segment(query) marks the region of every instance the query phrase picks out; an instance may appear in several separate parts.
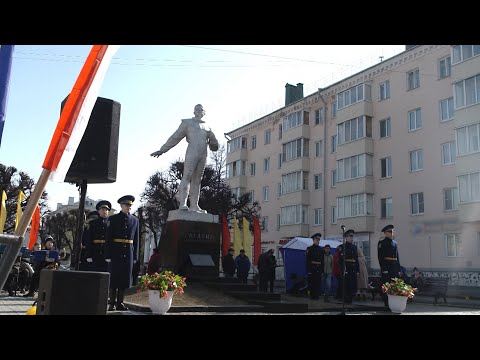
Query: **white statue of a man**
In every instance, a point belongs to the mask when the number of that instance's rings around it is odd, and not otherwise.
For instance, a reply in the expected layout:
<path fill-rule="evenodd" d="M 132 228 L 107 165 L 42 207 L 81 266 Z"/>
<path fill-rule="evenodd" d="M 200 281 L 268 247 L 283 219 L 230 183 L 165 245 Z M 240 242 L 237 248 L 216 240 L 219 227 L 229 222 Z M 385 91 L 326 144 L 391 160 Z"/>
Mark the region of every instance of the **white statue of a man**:
<path fill-rule="evenodd" d="M 202 118 L 206 113 L 201 104 L 197 104 L 194 109 L 194 118 L 182 119 L 179 127 L 175 132 L 158 151 L 151 153 L 151 156 L 158 157 L 169 150 L 176 145 L 185 137 L 188 143 L 185 158 L 183 176 L 179 188 L 178 196 L 180 204 L 179 210 L 189 210 L 203 213 L 207 212 L 199 208 L 198 203 L 200 191 L 201 181 L 206 163 L 207 153 L 207 146 L 213 151 L 217 151 L 219 146 L 218 141 L 215 136 L 210 127 L 206 126 Z M 187 205 L 187 198 L 190 194 L 190 210 Z"/>

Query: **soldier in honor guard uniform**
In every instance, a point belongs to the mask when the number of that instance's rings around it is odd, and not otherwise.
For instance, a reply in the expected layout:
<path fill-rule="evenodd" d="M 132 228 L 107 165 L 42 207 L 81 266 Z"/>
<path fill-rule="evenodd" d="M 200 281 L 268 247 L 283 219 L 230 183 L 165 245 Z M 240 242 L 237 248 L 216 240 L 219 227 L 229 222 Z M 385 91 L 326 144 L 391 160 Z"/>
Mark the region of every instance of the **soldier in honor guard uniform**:
<path fill-rule="evenodd" d="M 111 206 L 111 202 L 104 200 L 97 202 L 96 207 L 99 217 L 88 223 L 86 239 L 85 243 L 86 249 L 86 260 L 89 264 L 89 270 L 91 271 L 108 272 L 108 265 L 105 259 L 105 251 L 107 219 Z"/>
<path fill-rule="evenodd" d="M 394 236 L 394 230 L 393 232 L 394 225 L 386 225 L 382 230 L 385 236 L 383 239 L 378 242 L 378 259 L 380 267 L 382 284 L 386 282 L 390 282 L 392 278 L 400 277 L 400 267 L 398 247 L 397 241 L 393 240 Z M 380 288 L 380 292 L 382 296 L 385 306 L 388 306 L 388 297 Z"/>
<path fill-rule="evenodd" d="M 124 311 L 129 309 L 123 304 L 124 296 L 124 290 L 132 286 L 132 269 L 139 256 L 139 222 L 138 218 L 130 214 L 130 210 L 135 198 L 131 195 L 126 195 L 117 200 L 121 207 L 120 212 L 108 218 L 106 236 L 106 260 L 109 264 L 110 280 L 110 297 L 108 311 L 117 310 Z"/>
<path fill-rule="evenodd" d="M 308 278 L 308 285 L 310 293 L 310 298 L 313 299 L 318 300 L 320 295 L 321 283 L 324 265 L 324 251 L 319 245 L 321 236 L 321 233 L 317 233 L 312 236 L 313 244 L 306 249 L 306 266 Z"/>
<path fill-rule="evenodd" d="M 356 294 L 357 288 L 356 284 L 357 280 L 357 275 L 359 272 L 358 256 L 357 251 L 358 251 L 357 246 L 353 244 L 353 238 L 355 231 L 352 229 L 350 229 L 345 232 L 345 253 L 343 257 L 343 245 L 339 246 L 341 254 L 342 254 L 339 259 L 340 264 L 340 268 L 343 269 L 343 260 L 345 257 L 345 278 L 344 276 L 345 286 L 344 284 L 345 292 L 344 297 L 346 303 L 350 304 L 352 303 L 353 295 Z M 343 280 L 342 283 L 342 287 L 341 291 L 343 292 Z"/>

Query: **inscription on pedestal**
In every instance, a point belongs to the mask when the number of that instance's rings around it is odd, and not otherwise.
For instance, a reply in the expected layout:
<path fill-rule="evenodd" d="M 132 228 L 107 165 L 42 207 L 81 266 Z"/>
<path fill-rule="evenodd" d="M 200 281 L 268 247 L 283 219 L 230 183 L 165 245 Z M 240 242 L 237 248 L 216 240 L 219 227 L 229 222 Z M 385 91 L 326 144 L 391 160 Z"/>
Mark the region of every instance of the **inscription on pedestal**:
<path fill-rule="evenodd" d="M 168 221 L 162 235 L 159 246 L 159 250 L 161 258 L 161 263 L 164 268 L 168 268 L 185 276 L 218 276 L 219 271 L 220 251 L 220 241 L 221 225 L 217 223 L 197 221 L 175 220 Z M 205 264 L 200 265 L 192 260 L 192 254 L 196 259 L 209 257 L 213 263 L 209 265 Z"/>

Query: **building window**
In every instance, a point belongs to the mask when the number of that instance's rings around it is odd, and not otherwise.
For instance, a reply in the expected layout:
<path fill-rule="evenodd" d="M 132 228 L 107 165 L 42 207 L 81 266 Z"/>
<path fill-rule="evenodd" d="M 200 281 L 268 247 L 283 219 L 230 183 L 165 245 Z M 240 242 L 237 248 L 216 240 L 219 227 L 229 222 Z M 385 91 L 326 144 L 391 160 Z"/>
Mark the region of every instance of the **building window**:
<path fill-rule="evenodd" d="M 323 124 L 324 118 L 324 109 L 323 107 L 315 111 L 315 125 Z"/>
<path fill-rule="evenodd" d="M 281 183 L 277 183 L 277 196 L 280 197 L 282 193 L 282 185 Z"/>
<path fill-rule="evenodd" d="M 456 158 L 456 150 L 455 141 L 452 141 L 447 143 L 441 144 L 441 151 L 442 165 L 446 165 L 455 164 Z"/>
<path fill-rule="evenodd" d="M 390 98 L 390 81 L 388 80 L 384 82 L 379 84 L 379 100 L 381 101 Z"/>
<path fill-rule="evenodd" d="M 373 176 L 373 156 L 369 154 L 362 154 L 343 159 L 337 161 L 336 176 L 337 174 L 337 181 L 347 180 L 359 177 L 369 176 Z"/>
<path fill-rule="evenodd" d="M 350 217 L 359 216 L 373 215 L 373 194 L 362 193 L 343 197 L 337 197 L 337 218 L 346 218 Z"/>
<path fill-rule="evenodd" d="M 455 45 L 457 46 L 453 46 L 453 64 L 466 60 L 472 57 L 480 54 L 480 45 Z"/>
<path fill-rule="evenodd" d="M 320 157 L 323 156 L 323 140 L 321 140 L 316 142 L 315 143 L 315 155 L 316 157 Z"/>
<path fill-rule="evenodd" d="M 288 161 L 302 157 L 308 157 L 309 152 L 308 149 L 309 144 L 309 140 L 304 138 L 300 138 L 287 143 L 282 145 L 283 154 L 282 158 L 283 162 Z"/>
<path fill-rule="evenodd" d="M 332 206 L 331 209 L 331 222 L 332 224 L 336 224 L 337 222 L 337 210 L 336 206 Z"/>
<path fill-rule="evenodd" d="M 419 214 L 423 214 L 424 212 L 424 199 L 423 192 L 419 193 L 416 193 L 410 194 L 411 210 L 411 214 L 414 215 Z"/>
<path fill-rule="evenodd" d="M 253 190 L 249 192 L 248 193 L 248 201 L 249 203 L 253 203 L 254 201 L 254 190 Z"/>
<path fill-rule="evenodd" d="M 446 253 L 447 257 L 459 257 L 463 256 L 463 245 L 460 239 L 459 234 L 452 233 L 448 233 L 444 235 L 445 241 Z"/>
<path fill-rule="evenodd" d="M 323 225 L 323 213 L 322 208 L 316 208 L 318 209 L 314 209 L 314 224 L 315 226 L 319 226 Z"/>
<path fill-rule="evenodd" d="M 251 148 L 252 150 L 256 148 L 256 136 L 252 136 L 251 139 Z"/>
<path fill-rule="evenodd" d="M 409 131 L 414 131 L 419 129 L 422 127 L 421 110 L 420 108 L 416 109 L 408 112 L 409 127 Z"/>
<path fill-rule="evenodd" d="M 264 144 L 266 145 L 271 143 L 271 129 L 267 129 L 264 133 Z"/>
<path fill-rule="evenodd" d="M 238 200 L 238 199 L 240 196 L 240 189 L 238 186 L 237 188 L 233 188 L 231 189 L 232 197 Z"/>
<path fill-rule="evenodd" d="M 393 216 L 392 213 L 392 198 L 390 197 L 386 198 L 381 199 L 381 218 L 390 218 Z"/>
<path fill-rule="evenodd" d="M 417 67 L 417 69 L 410 71 L 407 74 L 407 90 L 411 90 L 419 87 L 420 85 L 419 70 Z"/>
<path fill-rule="evenodd" d="M 279 214 L 277 214 L 277 231 L 280 230 L 281 222 L 281 215 Z"/>
<path fill-rule="evenodd" d="M 333 102 L 332 105 L 331 118 L 334 119 L 336 118 L 337 106 L 337 102 Z"/>
<path fill-rule="evenodd" d="M 278 155 L 278 169 L 281 169 L 282 163 L 282 155 L 280 152 Z"/>
<path fill-rule="evenodd" d="M 335 153 L 336 152 L 337 142 L 337 135 L 333 135 L 332 137 L 331 135 L 331 153 Z"/>
<path fill-rule="evenodd" d="M 450 120 L 452 120 L 454 116 L 454 104 L 453 97 L 450 97 L 450 98 L 443 100 L 440 101 L 440 118 L 442 122 Z"/>
<path fill-rule="evenodd" d="M 391 135 L 391 119 L 389 118 L 385 118 L 387 119 L 380 120 L 380 138 L 390 137 Z"/>
<path fill-rule="evenodd" d="M 264 161 L 264 172 L 267 173 L 269 172 L 270 166 L 270 156 L 269 158 L 265 158 Z"/>
<path fill-rule="evenodd" d="M 423 170 L 423 150 L 421 149 L 419 150 L 415 150 L 410 152 L 410 170 L 411 172 L 416 171 Z"/>
<path fill-rule="evenodd" d="M 283 124 L 282 129 L 283 133 L 284 132 L 288 130 L 299 126 L 303 124 L 308 124 L 308 112 L 302 110 L 290 114 L 284 118 L 282 124 Z"/>
<path fill-rule="evenodd" d="M 466 155 L 480 151 L 480 146 L 479 142 L 480 134 L 480 123 L 471 125 L 459 128 L 456 129 L 456 136 L 457 152 L 458 156 Z"/>
<path fill-rule="evenodd" d="M 269 186 L 264 186 L 262 189 L 263 201 L 265 202 L 269 201 Z"/>
<path fill-rule="evenodd" d="M 247 138 L 245 137 L 238 137 L 236 138 L 231 140 L 227 142 L 227 153 L 231 153 L 240 149 L 241 148 L 247 149 Z"/>
<path fill-rule="evenodd" d="M 256 163 L 250 163 L 250 172 L 251 176 L 255 176 L 256 172 Z"/>
<path fill-rule="evenodd" d="M 246 168 L 246 161 L 240 160 L 238 160 L 231 163 L 227 163 L 226 166 L 226 178 L 232 178 L 238 176 L 245 176 Z"/>
<path fill-rule="evenodd" d="M 323 187 L 323 174 L 317 174 L 315 175 L 314 176 L 314 189 L 317 190 L 321 190 Z"/>
<path fill-rule="evenodd" d="M 458 188 L 454 187 L 456 188 L 450 188 L 444 189 L 444 210 L 448 211 L 451 210 L 457 210 L 458 208 Z"/>
<path fill-rule="evenodd" d="M 442 58 L 439 61 L 439 78 L 442 79 L 451 75 L 451 57 L 449 56 Z"/>
<path fill-rule="evenodd" d="M 268 225 L 269 221 L 269 220 L 268 216 L 264 216 L 263 218 L 262 216 L 261 225 L 261 230 L 267 232 L 268 232 L 269 224 Z"/>
<path fill-rule="evenodd" d="M 465 203 L 469 202 L 480 201 L 480 172 L 475 172 L 477 173 L 472 173 L 464 175 L 458 176 L 458 180 L 459 196 L 460 203 Z"/>
<path fill-rule="evenodd" d="M 278 139 L 282 139 L 283 129 L 282 124 L 279 124 L 279 134 Z"/>
<path fill-rule="evenodd" d="M 300 171 L 289 173 L 289 174 L 282 175 L 282 181 L 281 186 L 282 194 L 285 194 L 297 191 L 304 190 L 308 189 L 307 185 L 308 181 L 308 172 Z"/>
<path fill-rule="evenodd" d="M 336 170 L 332 170 L 331 175 L 331 185 L 332 183 L 331 187 L 336 187 L 337 176 L 336 175 Z"/>
<path fill-rule="evenodd" d="M 342 92 L 337 95 L 337 109 L 339 110 L 346 107 L 361 101 L 366 100 L 371 101 L 371 86 L 367 84 L 360 84 Z"/>
<path fill-rule="evenodd" d="M 460 108 L 478 103 L 480 100 L 480 74 L 455 83 L 455 110 Z"/>
<path fill-rule="evenodd" d="M 393 176 L 392 175 L 392 164 L 391 157 L 387 157 L 387 158 L 380 159 L 381 163 L 381 178 L 385 178 Z"/>
<path fill-rule="evenodd" d="M 283 225 L 304 224 L 308 224 L 308 207 L 304 205 L 292 205 L 294 206 L 281 207 L 281 217 L 280 224 Z"/>
<path fill-rule="evenodd" d="M 338 146 L 364 137 L 372 137 L 371 131 L 372 129 L 372 117 L 368 116 L 361 116 L 356 118 L 349 120 L 337 125 L 337 140 Z"/>

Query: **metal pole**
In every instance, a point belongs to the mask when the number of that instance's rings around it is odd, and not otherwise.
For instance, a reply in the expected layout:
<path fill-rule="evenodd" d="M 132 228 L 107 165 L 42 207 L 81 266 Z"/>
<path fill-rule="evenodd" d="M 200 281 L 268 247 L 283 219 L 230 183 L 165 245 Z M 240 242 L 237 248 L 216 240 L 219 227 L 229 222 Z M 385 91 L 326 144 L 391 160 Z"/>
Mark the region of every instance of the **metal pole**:
<path fill-rule="evenodd" d="M 346 289 L 345 284 L 345 238 L 345 226 L 343 225 L 341 226 L 343 234 L 342 251 L 342 300 L 342 308 L 341 315 L 345 315 L 346 314 L 345 307 L 345 293 Z"/>
<path fill-rule="evenodd" d="M 75 270 L 79 270 L 81 249 L 81 244 L 83 235 L 84 219 L 85 201 L 87 189 L 87 179 L 82 179 L 80 190 L 79 212 L 77 220 L 77 230 L 75 240 L 73 246 L 73 251 L 75 256 L 71 258 L 74 262 L 72 265 L 74 266 Z"/>

